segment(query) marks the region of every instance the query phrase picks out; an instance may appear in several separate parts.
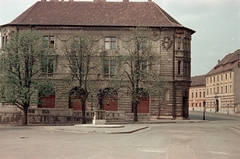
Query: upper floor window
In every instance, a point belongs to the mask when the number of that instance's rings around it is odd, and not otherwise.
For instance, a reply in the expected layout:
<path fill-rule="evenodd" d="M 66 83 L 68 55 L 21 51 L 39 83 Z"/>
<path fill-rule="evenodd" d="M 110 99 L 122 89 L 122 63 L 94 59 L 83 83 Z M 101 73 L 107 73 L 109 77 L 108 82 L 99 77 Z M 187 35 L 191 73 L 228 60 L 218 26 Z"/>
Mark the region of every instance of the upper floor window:
<path fill-rule="evenodd" d="M 225 80 L 227 80 L 227 74 L 225 74 Z"/>
<path fill-rule="evenodd" d="M 8 39 L 8 37 L 6 36 L 2 36 L 2 47 L 1 45 L 2 49 L 6 43 L 7 45 Z"/>
<path fill-rule="evenodd" d="M 185 37 L 184 40 L 183 47 L 186 52 L 187 49 L 187 39 Z"/>
<path fill-rule="evenodd" d="M 46 47 L 50 48 L 54 48 L 55 40 L 54 36 L 45 36 L 43 37 L 45 42 L 46 42 Z"/>
<path fill-rule="evenodd" d="M 205 98 L 205 91 L 203 91 L 203 98 Z"/>
<path fill-rule="evenodd" d="M 54 58 L 47 58 L 46 60 L 42 61 L 42 72 L 43 74 L 48 76 L 52 76 L 54 72 Z"/>
<path fill-rule="evenodd" d="M 110 77 L 114 75 L 115 75 L 116 72 L 115 71 L 116 67 L 115 60 L 109 59 L 104 59 L 103 63 L 104 67 L 103 65 L 104 70 L 103 68 L 104 74 L 104 76 Z"/>
<path fill-rule="evenodd" d="M 105 49 L 108 50 L 116 50 L 116 37 L 114 36 L 110 37 L 105 37 Z"/>
<path fill-rule="evenodd" d="M 181 61 L 178 61 L 178 75 L 182 74 L 181 73 Z"/>
<path fill-rule="evenodd" d="M 148 71 L 147 70 L 147 60 L 143 60 L 141 66 L 141 70 L 144 72 Z"/>
<path fill-rule="evenodd" d="M 229 77 L 231 80 L 231 74 L 230 72 Z"/>
<path fill-rule="evenodd" d="M 178 37 L 177 40 L 177 49 L 180 50 L 181 48 L 181 37 Z"/>
<path fill-rule="evenodd" d="M 223 79 L 223 75 L 221 75 L 221 82 Z"/>
<path fill-rule="evenodd" d="M 196 92 L 196 98 L 198 98 L 198 92 Z"/>

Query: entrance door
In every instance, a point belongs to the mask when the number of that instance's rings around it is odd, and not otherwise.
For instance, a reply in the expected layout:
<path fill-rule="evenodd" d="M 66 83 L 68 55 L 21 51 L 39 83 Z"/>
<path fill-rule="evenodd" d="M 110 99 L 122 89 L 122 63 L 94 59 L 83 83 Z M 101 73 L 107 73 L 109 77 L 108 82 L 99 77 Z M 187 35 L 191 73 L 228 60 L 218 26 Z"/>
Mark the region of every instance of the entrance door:
<path fill-rule="evenodd" d="M 187 97 L 183 97 L 182 103 L 183 101 L 182 106 L 183 106 L 182 111 L 183 111 L 182 114 L 183 112 L 183 117 L 186 118 L 188 118 L 189 114 L 188 109 L 188 98 Z"/>
<path fill-rule="evenodd" d="M 40 101 L 39 108 L 55 108 L 55 95 L 43 96 L 42 94 L 40 97 Z"/>
<path fill-rule="evenodd" d="M 140 99 L 140 103 L 138 105 L 137 112 L 140 113 L 149 113 L 149 100 L 148 96 L 144 96 L 140 97 L 139 101 Z"/>

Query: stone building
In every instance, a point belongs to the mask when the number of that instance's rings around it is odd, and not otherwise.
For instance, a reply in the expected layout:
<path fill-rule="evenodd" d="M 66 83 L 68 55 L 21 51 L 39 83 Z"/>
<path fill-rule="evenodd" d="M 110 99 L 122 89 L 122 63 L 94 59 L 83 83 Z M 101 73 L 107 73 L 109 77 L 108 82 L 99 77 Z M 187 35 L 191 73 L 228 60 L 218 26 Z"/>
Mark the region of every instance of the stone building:
<path fill-rule="evenodd" d="M 204 106 L 205 96 L 205 87 L 206 89 L 205 75 L 200 75 L 202 76 L 197 76 L 191 77 L 191 81 L 192 81 L 189 91 L 189 110 L 195 110 L 202 111 Z"/>
<path fill-rule="evenodd" d="M 237 113 L 239 109 L 239 83 L 238 81 L 240 80 L 239 75 L 239 58 L 240 50 L 236 50 L 236 51 L 227 55 L 221 60 L 219 60 L 217 65 L 211 70 L 207 73 L 206 78 L 206 107 L 207 111 L 211 111 L 225 113 L 227 114 L 232 113 Z"/>
<path fill-rule="evenodd" d="M 58 55 L 53 60 L 54 72 L 51 72 L 52 79 L 57 81 L 61 80 L 61 76 L 64 67 L 60 65 L 61 61 L 65 57 L 61 57 L 62 51 L 59 46 L 61 40 L 82 30 L 90 32 L 98 37 L 103 50 L 110 52 L 118 47 L 121 47 L 121 42 L 122 36 L 132 28 L 139 26 L 148 27 L 151 29 L 151 33 L 153 37 L 153 42 L 157 44 L 157 51 L 159 55 L 159 61 L 161 76 L 168 80 L 169 88 L 167 92 L 165 101 L 162 104 L 160 117 L 177 118 L 188 118 L 188 107 L 189 89 L 191 82 L 190 76 L 191 64 L 191 36 L 195 31 L 183 26 L 155 3 L 150 0 L 147 2 L 130 2 L 127 0 L 123 0 L 123 2 L 107 2 L 104 0 L 94 0 L 94 2 L 83 2 L 71 0 L 69 1 L 59 0 L 41 0 L 33 5 L 11 22 L 1 26 L 1 34 L 2 46 L 10 38 L 11 34 L 27 29 L 37 30 L 43 34 L 45 40 L 48 40 L 51 45 L 55 48 Z M 62 99 L 62 94 L 71 91 L 75 87 L 67 89 L 59 89 L 51 96 L 42 98 L 50 103 L 50 105 L 33 106 L 34 111 L 30 110 L 30 114 L 42 109 L 47 110 L 41 112 L 47 112 L 55 110 L 61 110 L 61 112 L 72 113 L 72 111 L 78 111 L 81 109 L 73 104 L 69 103 L 68 97 Z M 108 104 L 105 109 L 111 111 L 115 111 L 128 113 L 132 113 L 130 99 L 126 96 L 119 98 L 113 102 Z M 139 104 L 144 108 L 141 113 L 156 116 L 159 110 L 155 102 L 151 101 L 151 96 L 146 100 Z M 91 95 L 91 101 L 88 101 L 87 111 L 91 111 L 92 107 L 96 107 L 94 101 L 96 101 L 96 93 Z M 107 73 L 111 76 L 111 71 L 105 73 L 103 68 L 98 74 L 103 75 Z M 107 76 L 103 76 L 103 81 L 107 80 Z M 98 85 L 103 85 L 100 81 Z M 68 73 L 66 70 L 64 73 Z M 111 67 L 109 63 L 109 68 Z"/>

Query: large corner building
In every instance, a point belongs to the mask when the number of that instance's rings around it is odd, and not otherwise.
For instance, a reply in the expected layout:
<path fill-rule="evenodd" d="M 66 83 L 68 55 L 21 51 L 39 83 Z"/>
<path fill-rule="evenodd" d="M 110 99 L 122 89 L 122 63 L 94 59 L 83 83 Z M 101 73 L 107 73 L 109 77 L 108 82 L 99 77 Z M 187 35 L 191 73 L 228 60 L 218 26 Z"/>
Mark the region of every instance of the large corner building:
<path fill-rule="evenodd" d="M 140 113 L 156 116 L 160 113 L 160 118 L 165 117 L 174 119 L 179 118 L 188 118 L 188 110 L 189 88 L 191 84 L 191 43 L 192 35 L 195 31 L 182 25 L 154 2 L 150 0 L 147 2 L 130 2 L 127 0 L 123 0 L 123 2 L 107 2 L 104 0 L 95 0 L 92 2 L 83 2 L 71 0 L 67 1 L 61 0 L 42 0 L 37 2 L 9 23 L 1 26 L 1 46 L 7 43 L 12 34 L 23 30 L 30 29 L 39 31 L 49 42 L 59 55 L 54 60 L 54 72 L 50 72 L 52 79 L 57 81 L 61 80 L 61 74 L 66 72 L 62 72 L 61 60 L 65 60 L 61 56 L 60 41 L 69 35 L 73 35 L 82 30 L 92 33 L 99 37 L 102 47 L 106 52 L 110 52 L 117 47 L 121 47 L 121 36 L 127 32 L 132 28 L 139 26 L 148 27 L 152 30 L 152 33 L 155 38 L 151 39 L 158 45 L 157 51 L 160 56 L 159 60 L 161 76 L 168 78 L 169 89 L 166 94 L 166 98 L 161 104 L 161 111 L 153 100 L 152 102 L 150 95 L 149 99 L 140 103 L 140 107 L 145 107 Z M 55 110 L 65 110 L 68 115 L 75 111 L 80 110 L 77 106 L 72 105 L 68 98 L 62 98 L 62 96 L 74 88 L 69 88 L 68 90 L 64 89 L 57 91 L 50 97 L 43 99 L 51 101 L 51 105 L 46 105 L 31 107 L 36 111 L 30 111 L 30 114 L 42 109 Z M 131 108 L 131 102 L 127 96 L 120 96 L 115 102 L 109 103 L 105 109 L 111 111 L 123 111 L 126 113 L 132 113 Z M 93 102 L 88 101 L 87 111 L 91 111 L 94 106 Z M 110 76 L 104 76 L 108 73 L 111 74 L 111 71 L 107 72 L 103 69 L 99 74 L 103 74 L 106 81 Z M 111 43 L 113 47 L 106 48 L 106 43 Z M 96 101 L 96 95 L 92 93 L 91 98 Z M 64 112 L 60 114 L 64 117 Z"/>

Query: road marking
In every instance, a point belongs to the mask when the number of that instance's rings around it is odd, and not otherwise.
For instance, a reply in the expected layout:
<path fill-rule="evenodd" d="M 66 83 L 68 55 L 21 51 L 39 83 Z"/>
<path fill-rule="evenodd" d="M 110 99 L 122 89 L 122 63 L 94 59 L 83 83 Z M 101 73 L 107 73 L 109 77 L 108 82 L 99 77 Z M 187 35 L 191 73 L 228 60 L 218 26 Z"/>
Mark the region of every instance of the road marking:
<path fill-rule="evenodd" d="M 216 154 L 228 155 L 230 153 L 225 152 L 213 151 L 209 151 L 208 149 L 208 152 Z"/>

